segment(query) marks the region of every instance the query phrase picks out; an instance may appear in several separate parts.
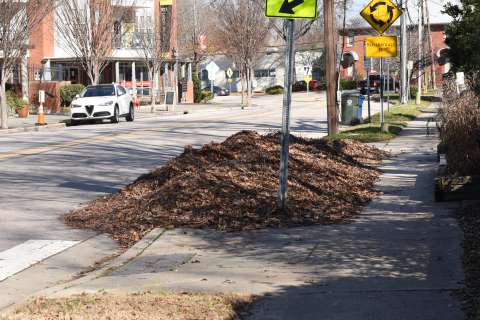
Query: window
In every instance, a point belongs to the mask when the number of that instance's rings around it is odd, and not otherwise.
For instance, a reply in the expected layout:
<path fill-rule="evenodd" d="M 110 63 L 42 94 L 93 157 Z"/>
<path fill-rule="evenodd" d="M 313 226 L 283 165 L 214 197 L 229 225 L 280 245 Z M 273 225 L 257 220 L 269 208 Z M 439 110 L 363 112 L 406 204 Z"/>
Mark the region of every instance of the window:
<path fill-rule="evenodd" d="M 260 78 L 275 77 L 276 75 L 276 70 L 274 69 L 259 69 L 254 71 L 255 78 Z"/>
<path fill-rule="evenodd" d="M 354 43 L 354 36 L 352 35 L 350 35 L 345 37 L 345 42 L 347 47 L 353 47 Z"/>
<path fill-rule="evenodd" d="M 125 95 L 126 93 L 126 89 L 124 87 L 120 86 L 118 86 L 118 95 Z"/>
<path fill-rule="evenodd" d="M 82 97 L 89 97 L 110 96 L 115 96 L 115 89 L 113 85 L 99 85 L 95 86 L 90 86 L 86 88 L 83 92 Z"/>
<path fill-rule="evenodd" d="M 200 78 L 202 81 L 206 81 L 210 80 L 208 78 L 208 71 L 204 69 L 204 70 L 201 71 L 201 75 Z"/>

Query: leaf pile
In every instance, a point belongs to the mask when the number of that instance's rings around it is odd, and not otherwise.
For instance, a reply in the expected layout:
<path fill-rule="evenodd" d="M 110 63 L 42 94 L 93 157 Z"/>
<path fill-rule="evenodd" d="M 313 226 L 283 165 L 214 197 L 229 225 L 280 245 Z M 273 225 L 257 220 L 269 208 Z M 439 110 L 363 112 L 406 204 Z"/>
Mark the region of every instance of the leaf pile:
<path fill-rule="evenodd" d="M 129 246 L 155 227 L 209 227 L 229 231 L 259 228 L 301 225 L 338 223 L 352 217 L 364 205 L 377 195 L 374 184 L 380 173 L 375 167 L 385 155 L 382 151 L 358 142 L 349 140 L 341 141 L 329 141 L 322 139 L 305 139 L 291 136 L 289 167 L 288 209 L 285 213 L 277 205 L 278 180 L 280 149 L 280 134 L 261 135 L 252 131 L 242 131 L 230 137 L 223 142 L 204 145 L 200 150 L 187 146 L 182 154 L 150 173 L 142 176 L 116 194 L 100 198 L 65 216 L 66 223 L 74 227 L 87 228 L 109 233 L 123 245 Z"/>

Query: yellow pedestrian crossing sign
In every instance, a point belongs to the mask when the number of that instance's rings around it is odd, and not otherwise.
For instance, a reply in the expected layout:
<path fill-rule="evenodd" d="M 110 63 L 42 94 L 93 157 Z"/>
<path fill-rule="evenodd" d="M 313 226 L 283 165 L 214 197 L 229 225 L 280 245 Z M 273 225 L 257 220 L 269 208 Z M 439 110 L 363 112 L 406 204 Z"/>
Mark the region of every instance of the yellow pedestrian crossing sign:
<path fill-rule="evenodd" d="M 265 5 L 265 16 L 270 18 L 307 19 L 315 19 L 317 16 L 317 0 L 266 0 Z"/>
<path fill-rule="evenodd" d="M 372 0 L 359 14 L 378 32 L 382 34 L 395 22 L 402 13 L 401 9 L 394 3 L 390 0 Z"/>

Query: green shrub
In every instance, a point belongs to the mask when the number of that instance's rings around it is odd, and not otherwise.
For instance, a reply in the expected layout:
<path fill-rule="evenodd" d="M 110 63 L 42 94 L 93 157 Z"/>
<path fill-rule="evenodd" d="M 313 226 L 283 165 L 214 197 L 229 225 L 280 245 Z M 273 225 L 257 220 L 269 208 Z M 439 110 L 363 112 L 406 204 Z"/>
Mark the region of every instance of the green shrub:
<path fill-rule="evenodd" d="M 276 86 L 268 87 L 265 91 L 266 93 L 271 95 L 282 94 L 284 90 L 282 86 L 280 85 L 274 85 Z"/>
<path fill-rule="evenodd" d="M 205 104 L 206 103 L 214 98 L 214 94 L 212 92 L 206 91 L 201 91 L 201 102 L 202 100 Z"/>
<path fill-rule="evenodd" d="M 340 82 L 340 86 L 342 90 L 353 90 L 357 89 L 358 85 L 357 81 L 355 80 L 341 80 Z"/>
<path fill-rule="evenodd" d="M 194 103 L 199 103 L 202 101 L 203 97 L 201 87 L 201 82 L 196 73 L 195 71 L 192 75 L 192 77 L 194 88 Z"/>
<path fill-rule="evenodd" d="M 8 91 L 13 91 L 14 93 L 15 89 L 15 85 L 10 83 L 6 83 L 5 86 L 5 90 Z"/>
<path fill-rule="evenodd" d="M 417 86 L 410 86 L 410 98 L 412 99 L 416 99 L 416 97 L 418 90 Z"/>
<path fill-rule="evenodd" d="M 7 101 L 7 105 L 12 109 L 17 109 L 22 107 L 23 105 L 23 101 L 14 91 L 10 90 L 8 91 L 6 91 Z"/>
<path fill-rule="evenodd" d="M 327 90 L 327 84 L 326 80 L 320 80 L 322 81 L 318 81 L 317 84 L 316 90 L 319 91 L 323 91 Z"/>
<path fill-rule="evenodd" d="M 85 87 L 81 84 L 70 84 L 72 85 L 67 85 L 61 88 L 60 89 L 60 94 L 61 102 L 62 106 L 70 106 L 71 102 L 74 100 L 75 96 L 81 92 L 84 88 Z"/>

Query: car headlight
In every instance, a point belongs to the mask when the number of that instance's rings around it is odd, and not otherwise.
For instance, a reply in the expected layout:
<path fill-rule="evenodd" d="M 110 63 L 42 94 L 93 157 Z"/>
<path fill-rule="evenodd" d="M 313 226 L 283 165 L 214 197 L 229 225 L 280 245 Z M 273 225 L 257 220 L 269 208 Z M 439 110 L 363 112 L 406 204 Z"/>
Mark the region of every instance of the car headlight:
<path fill-rule="evenodd" d="M 111 101 L 106 101 L 108 102 L 104 102 L 97 105 L 99 106 L 108 106 L 113 104 L 115 102 Z"/>
<path fill-rule="evenodd" d="M 73 104 L 71 104 L 71 108 L 78 108 L 83 107 L 81 105 Z"/>

